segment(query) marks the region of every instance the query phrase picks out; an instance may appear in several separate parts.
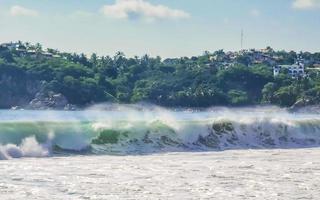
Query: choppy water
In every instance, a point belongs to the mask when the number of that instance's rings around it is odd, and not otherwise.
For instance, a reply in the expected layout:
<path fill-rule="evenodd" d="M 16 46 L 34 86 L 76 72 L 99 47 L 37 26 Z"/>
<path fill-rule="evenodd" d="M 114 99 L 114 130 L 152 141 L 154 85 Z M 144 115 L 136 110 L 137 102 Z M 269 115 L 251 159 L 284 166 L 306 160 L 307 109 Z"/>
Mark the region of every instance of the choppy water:
<path fill-rule="evenodd" d="M 90 110 L 73 112 L 63 111 L 0 111 L 0 159 L 6 159 L 26 157 L 46 157 L 67 154 L 132 155 L 172 152 L 218 151 L 229 149 L 253 149 L 288 148 L 307 148 L 320 146 L 320 115 L 314 114 L 291 114 L 279 109 L 227 109 L 199 112 L 186 111 L 175 112 L 157 108 L 148 109 L 125 107 L 120 107 L 115 110 L 109 111 Z"/>
<path fill-rule="evenodd" d="M 294 200 L 299 199 L 319 199 L 320 191 L 320 149 L 293 149 L 289 150 L 238 150 L 207 153 L 190 153 L 160 154 L 141 156 L 78 156 L 35 159 L 30 158 L 0 161 L 0 200 L 21 200 L 30 199 L 53 200 L 78 200 L 93 199 L 97 200 L 112 199 L 224 199 L 267 199 L 271 200 L 278 199 Z"/>
<path fill-rule="evenodd" d="M 49 199 L 196 199 L 319 199 L 320 192 L 320 115 L 305 113 L 289 113 L 278 108 L 240 109 L 218 109 L 199 112 L 189 111 L 170 111 L 155 107 L 151 108 L 119 106 L 107 111 L 102 111 L 99 107 L 92 110 L 71 112 L 65 111 L 16 111 L 4 110 L 0 111 L 0 199 Z"/>

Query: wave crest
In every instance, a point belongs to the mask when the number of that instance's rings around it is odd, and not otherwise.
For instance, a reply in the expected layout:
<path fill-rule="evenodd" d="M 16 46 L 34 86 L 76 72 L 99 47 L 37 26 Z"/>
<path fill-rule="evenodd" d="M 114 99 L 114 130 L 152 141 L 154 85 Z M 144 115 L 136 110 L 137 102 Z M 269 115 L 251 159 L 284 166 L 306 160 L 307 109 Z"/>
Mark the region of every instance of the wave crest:
<path fill-rule="evenodd" d="M 143 113 L 141 118 L 136 114 L 132 116 L 120 118 L 122 114 L 110 112 L 118 117 L 114 119 L 112 114 L 108 119 L 106 113 L 92 120 L 82 117 L 78 121 L 76 116 L 70 121 L 66 120 L 42 121 L 14 121 L 0 122 L 0 144 L 0 159 L 7 159 L 25 157 L 44 157 L 61 153 L 83 153 L 106 154 L 120 153 L 127 154 L 182 151 L 199 151 L 253 148 L 289 148 L 320 147 L 320 117 L 316 115 L 310 115 L 281 113 L 274 115 L 263 113 L 238 112 L 234 113 L 224 111 L 216 113 L 212 112 L 202 113 L 174 113 L 166 112 L 160 116 L 153 113 Z"/>
<path fill-rule="evenodd" d="M 43 145 L 39 144 L 34 136 L 26 138 L 25 138 L 19 146 L 13 144 L 9 144 L 2 146 L 0 146 L 0 160 L 5 160 L 14 158 L 29 157 L 46 157 L 50 155 L 50 152 L 48 148 Z"/>

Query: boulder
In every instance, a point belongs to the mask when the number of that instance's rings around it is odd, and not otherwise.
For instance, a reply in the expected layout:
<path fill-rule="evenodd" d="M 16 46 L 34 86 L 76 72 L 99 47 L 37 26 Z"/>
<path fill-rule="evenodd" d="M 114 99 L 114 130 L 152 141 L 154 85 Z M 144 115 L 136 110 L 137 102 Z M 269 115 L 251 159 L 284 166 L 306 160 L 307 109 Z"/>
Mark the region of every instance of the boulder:
<path fill-rule="evenodd" d="M 68 101 L 65 96 L 59 93 L 49 92 L 45 93 L 41 92 L 38 92 L 35 96 L 35 98 L 30 101 L 28 108 L 33 109 L 41 109 L 39 110 L 48 109 L 59 109 L 74 108 L 74 106 L 70 105 L 68 102 Z"/>

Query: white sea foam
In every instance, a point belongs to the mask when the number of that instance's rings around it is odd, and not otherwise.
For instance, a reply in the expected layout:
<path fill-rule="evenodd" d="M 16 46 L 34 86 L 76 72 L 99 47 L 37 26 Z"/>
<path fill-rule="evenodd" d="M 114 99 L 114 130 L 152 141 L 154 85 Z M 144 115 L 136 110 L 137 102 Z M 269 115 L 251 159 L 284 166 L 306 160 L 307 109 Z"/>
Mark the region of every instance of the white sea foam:
<path fill-rule="evenodd" d="M 48 149 L 42 145 L 37 142 L 34 136 L 31 137 L 23 139 L 22 143 L 19 145 L 9 144 L 2 146 L 0 146 L 0 159 L 4 160 L 7 159 L 17 158 L 26 157 L 46 157 L 50 155 L 49 149 Z"/>
<path fill-rule="evenodd" d="M 279 199 L 284 200 L 319 199 L 320 193 L 319 186 L 320 156 L 320 148 L 313 149 L 269 150 L 240 150 L 202 153 L 186 152 L 167 154 L 158 154 L 139 156 L 79 156 L 39 159 L 29 158 L 17 161 L 0 161 L 0 200 L 7 200 L 11 199 L 18 200 L 34 199 L 49 200 L 74 199 L 137 199 L 141 200 L 158 199 L 207 199 L 224 200 L 228 199 L 241 200 L 249 200 L 264 199 L 268 200 Z"/>
<path fill-rule="evenodd" d="M 41 157 L 55 154 L 55 150 L 64 151 L 64 150 L 77 152 L 82 151 L 109 153 L 115 152 L 130 153 L 147 153 L 177 151 L 208 150 L 218 150 L 252 148 L 291 148 L 316 147 L 320 146 L 320 115 L 314 114 L 292 114 L 280 109 L 273 108 L 253 109 L 230 109 L 222 108 L 203 111 L 194 111 L 190 110 L 176 111 L 155 107 L 142 107 L 114 105 L 108 108 L 97 106 L 84 111 L 69 112 L 65 111 L 1 111 L 0 120 L 0 141 L 1 145 L 0 159 L 27 157 Z"/>

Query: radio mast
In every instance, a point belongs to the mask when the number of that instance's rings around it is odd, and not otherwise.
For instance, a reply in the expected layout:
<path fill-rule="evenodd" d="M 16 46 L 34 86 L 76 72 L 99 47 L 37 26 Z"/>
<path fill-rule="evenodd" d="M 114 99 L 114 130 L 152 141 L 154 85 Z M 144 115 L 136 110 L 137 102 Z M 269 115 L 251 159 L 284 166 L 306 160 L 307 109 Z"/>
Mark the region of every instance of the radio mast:
<path fill-rule="evenodd" d="M 244 33 L 243 29 L 241 29 L 241 50 L 243 50 L 243 45 Z"/>

